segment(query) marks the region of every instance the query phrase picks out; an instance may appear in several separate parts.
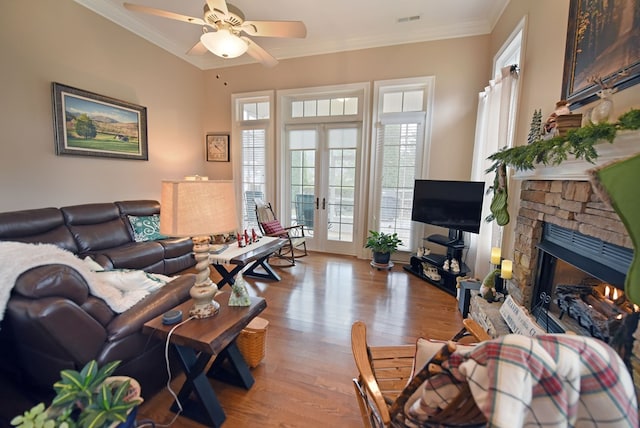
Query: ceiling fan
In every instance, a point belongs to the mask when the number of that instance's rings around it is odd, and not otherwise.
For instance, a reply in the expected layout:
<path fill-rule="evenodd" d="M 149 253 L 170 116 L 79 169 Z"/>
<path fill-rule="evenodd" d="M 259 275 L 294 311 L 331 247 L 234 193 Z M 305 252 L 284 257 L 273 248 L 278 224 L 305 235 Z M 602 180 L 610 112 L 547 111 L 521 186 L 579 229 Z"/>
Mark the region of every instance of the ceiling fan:
<path fill-rule="evenodd" d="M 125 8 L 132 11 L 145 13 L 203 26 L 203 33 L 198 42 L 189 50 L 189 54 L 201 55 L 209 51 L 218 56 L 225 58 L 234 58 L 246 53 L 264 65 L 270 67 L 275 66 L 278 62 L 274 57 L 248 37 L 240 34 L 244 33 L 250 36 L 267 37 L 289 37 L 302 38 L 306 37 L 306 28 L 304 23 L 300 21 L 256 21 L 246 20 L 241 10 L 231 4 L 227 4 L 225 0 L 205 0 L 203 18 L 197 18 L 163 10 L 130 3 L 124 3 Z"/>

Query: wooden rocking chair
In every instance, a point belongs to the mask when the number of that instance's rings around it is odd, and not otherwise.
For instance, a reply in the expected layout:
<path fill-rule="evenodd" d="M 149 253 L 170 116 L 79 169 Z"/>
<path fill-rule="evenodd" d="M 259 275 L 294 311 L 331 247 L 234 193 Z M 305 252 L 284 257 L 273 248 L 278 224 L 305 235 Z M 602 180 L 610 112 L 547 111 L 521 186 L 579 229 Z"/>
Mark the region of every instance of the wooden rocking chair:
<path fill-rule="evenodd" d="M 370 347 L 366 340 L 366 325 L 362 322 L 358 321 L 353 324 L 351 338 L 353 355 L 359 374 L 353 380 L 355 392 L 365 427 L 378 428 L 396 426 L 391 424 L 391 415 L 397 406 L 403 406 L 409 397 L 402 397 L 401 393 L 409 383 L 413 368 L 416 351 L 416 345 Z M 484 418 L 476 405 L 466 383 L 456 398 L 440 413 L 432 418 L 434 426 L 476 426 Z M 457 341 L 467 336 L 472 336 L 476 342 L 492 339 L 474 320 L 464 319 L 464 327 L 451 341 Z M 455 348 L 443 345 L 443 349 L 429 361 L 436 369 Z M 412 382 L 421 382 L 426 379 L 413 379 Z"/>
<path fill-rule="evenodd" d="M 287 227 L 283 227 L 275 215 L 271 204 L 257 198 L 254 200 L 256 209 L 256 215 L 259 227 L 263 236 L 277 237 L 286 239 L 287 243 L 277 252 L 274 255 L 284 260 L 287 264 L 291 266 L 295 265 L 296 258 L 302 257 L 308 255 L 306 245 L 306 241 L 303 224 Z"/>

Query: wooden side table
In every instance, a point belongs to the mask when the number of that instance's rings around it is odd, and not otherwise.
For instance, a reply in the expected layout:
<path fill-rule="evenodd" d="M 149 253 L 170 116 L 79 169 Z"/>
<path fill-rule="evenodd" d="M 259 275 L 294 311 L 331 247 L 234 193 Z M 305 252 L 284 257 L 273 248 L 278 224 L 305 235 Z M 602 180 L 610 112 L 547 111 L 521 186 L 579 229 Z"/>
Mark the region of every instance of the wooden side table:
<path fill-rule="evenodd" d="M 178 394 L 178 399 L 184 408 L 182 414 L 206 426 L 218 427 L 227 419 L 224 412 L 207 377 L 221 377 L 226 381 L 236 382 L 248 390 L 253 384 L 254 379 L 236 344 L 236 339 L 249 322 L 266 308 L 265 298 L 251 297 L 251 305 L 247 307 L 228 307 L 229 292 L 218 293 L 215 299 L 220 305 L 219 313 L 214 317 L 202 319 L 192 319 L 176 328 L 168 339 L 176 350 L 185 373 L 186 379 Z M 143 332 L 166 340 L 173 325 L 162 325 L 162 315 L 144 323 Z M 193 302 L 188 301 L 173 309 L 179 309 L 186 315 Z M 222 370 L 222 365 L 226 360 L 233 370 L 230 374 Z M 209 370 L 205 373 L 205 368 L 213 356 L 214 360 Z M 175 401 L 171 408 L 175 413 L 180 409 Z M 196 399 L 190 398 L 192 391 Z"/>

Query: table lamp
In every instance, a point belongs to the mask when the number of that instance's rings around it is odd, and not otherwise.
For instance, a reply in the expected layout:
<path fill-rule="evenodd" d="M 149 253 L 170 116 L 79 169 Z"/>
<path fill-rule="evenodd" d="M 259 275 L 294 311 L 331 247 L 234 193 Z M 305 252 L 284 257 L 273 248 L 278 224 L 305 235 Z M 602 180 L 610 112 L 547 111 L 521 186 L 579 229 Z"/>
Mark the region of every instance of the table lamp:
<path fill-rule="evenodd" d="M 232 181 L 210 181 L 202 178 L 198 180 L 163 180 L 161 192 L 160 230 L 163 235 L 178 237 L 191 237 L 193 241 L 193 250 L 196 263 L 196 281 L 190 292 L 195 304 L 190 310 L 189 315 L 198 318 L 205 318 L 213 316 L 219 311 L 219 305 L 213 298 L 218 290 L 216 284 L 210 279 L 209 258 L 209 247 L 212 235 L 232 232 L 238 229 L 238 219 L 236 213 L 236 202 L 234 186 Z"/>

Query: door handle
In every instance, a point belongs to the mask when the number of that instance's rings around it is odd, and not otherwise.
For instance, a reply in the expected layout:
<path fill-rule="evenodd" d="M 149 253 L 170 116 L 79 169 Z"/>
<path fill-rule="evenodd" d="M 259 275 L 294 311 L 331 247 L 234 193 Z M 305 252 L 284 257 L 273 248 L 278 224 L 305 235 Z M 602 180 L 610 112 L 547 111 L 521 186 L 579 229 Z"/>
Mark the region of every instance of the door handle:
<path fill-rule="evenodd" d="M 316 208 L 316 210 L 319 209 L 319 198 L 316 198 L 316 204 L 315 202 Z"/>
<path fill-rule="evenodd" d="M 326 208 L 326 201 L 324 197 L 322 200 L 322 209 L 325 210 Z"/>

